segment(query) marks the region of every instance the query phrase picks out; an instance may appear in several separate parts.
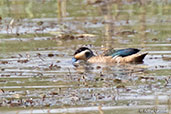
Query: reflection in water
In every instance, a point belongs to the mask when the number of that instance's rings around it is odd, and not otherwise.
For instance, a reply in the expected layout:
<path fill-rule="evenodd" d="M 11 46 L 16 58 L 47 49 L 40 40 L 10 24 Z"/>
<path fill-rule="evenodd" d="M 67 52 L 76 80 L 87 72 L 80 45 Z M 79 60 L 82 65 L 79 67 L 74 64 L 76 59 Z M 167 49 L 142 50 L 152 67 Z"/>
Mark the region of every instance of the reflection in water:
<path fill-rule="evenodd" d="M 114 77 L 123 77 L 121 78 L 125 77 L 125 79 L 129 77 L 129 76 L 136 75 L 134 74 L 139 73 L 143 74 L 147 71 L 145 70 L 149 67 L 147 65 L 137 64 L 119 64 L 115 63 L 109 64 L 111 63 L 101 64 L 92 64 L 89 63 L 85 64 L 77 64 L 77 66 L 75 66 L 75 70 L 79 73 L 84 74 L 86 73 L 87 76 L 90 77 L 94 75 L 95 76 L 109 75 L 111 73 L 113 74 L 111 75 L 114 79 Z"/>
<path fill-rule="evenodd" d="M 66 0 L 57 0 L 57 7 L 58 5 L 57 9 L 59 21 L 63 20 L 62 19 L 62 18 L 66 17 Z"/>
<path fill-rule="evenodd" d="M 139 38 L 142 40 L 140 40 L 141 42 L 141 46 L 144 47 L 144 45 L 143 45 L 147 39 L 146 38 L 146 27 L 147 29 L 146 24 L 146 10 L 145 6 L 146 2 L 145 1 L 141 1 L 141 8 L 142 10 L 140 16 L 140 31 L 139 29 L 140 34 Z"/>
<path fill-rule="evenodd" d="M 113 22 L 114 21 L 112 15 L 112 4 L 104 4 L 104 6 L 103 4 L 101 8 L 102 14 L 103 15 L 104 15 L 105 32 L 104 31 L 105 35 L 105 40 L 104 40 L 106 43 L 105 48 L 107 49 L 111 48 L 113 43 L 112 40 L 112 34 L 114 29 Z"/>
<path fill-rule="evenodd" d="M 34 18 L 34 15 L 32 11 L 33 5 L 33 1 L 31 0 L 28 4 L 27 8 L 26 6 L 25 9 L 25 10 L 29 18 Z M 26 3 L 25 2 L 25 4 L 26 4 Z"/>
<path fill-rule="evenodd" d="M 116 0 L 118 1 L 109 1 L 105 3 L 103 0 L 104 3 L 103 4 L 99 6 L 101 10 L 101 14 L 104 18 L 104 29 L 105 29 L 104 33 L 105 35 L 103 41 L 105 41 L 104 51 L 105 50 L 115 47 L 112 45 L 115 44 L 116 44 L 116 39 L 115 41 L 112 39 L 114 32 L 118 31 L 117 30 L 117 26 L 115 26 L 115 22 L 116 22 L 120 14 L 120 11 L 119 11 L 121 3 L 120 4 L 120 0 Z M 116 7 L 115 12 L 113 12 L 113 8 Z"/>
<path fill-rule="evenodd" d="M 10 4 L 9 0 L 6 1 L 6 2 L 8 9 L 8 13 L 9 11 L 8 16 L 11 17 L 11 11 Z"/>

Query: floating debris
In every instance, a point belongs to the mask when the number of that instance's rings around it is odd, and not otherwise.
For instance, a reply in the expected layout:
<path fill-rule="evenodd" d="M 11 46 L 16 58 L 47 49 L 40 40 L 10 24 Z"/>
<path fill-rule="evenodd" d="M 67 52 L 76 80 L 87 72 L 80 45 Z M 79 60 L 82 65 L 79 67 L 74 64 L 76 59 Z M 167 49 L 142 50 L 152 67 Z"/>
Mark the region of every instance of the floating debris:
<path fill-rule="evenodd" d="M 53 57 L 54 55 L 55 54 L 50 54 L 52 53 L 48 54 L 48 57 Z"/>
<path fill-rule="evenodd" d="M 27 59 L 23 60 L 17 60 L 17 62 L 22 63 L 26 63 L 30 61 Z"/>
<path fill-rule="evenodd" d="M 171 61 L 171 57 L 167 56 L 162 56 L 162 59 L 166 61 Z"/>

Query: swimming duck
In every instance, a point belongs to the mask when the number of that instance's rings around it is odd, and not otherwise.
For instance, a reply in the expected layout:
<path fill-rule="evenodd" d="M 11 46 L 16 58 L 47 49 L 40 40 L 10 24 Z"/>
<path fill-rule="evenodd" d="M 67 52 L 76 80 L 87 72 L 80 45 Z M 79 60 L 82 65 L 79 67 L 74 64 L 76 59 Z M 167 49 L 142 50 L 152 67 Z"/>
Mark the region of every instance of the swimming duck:
<path fill-rule="evenodd" d="M 142 62 L 144 58 L 148 53 L 137 53 L 141 50 L 134 48 L 128 48 L 124 49 L 116 50 L 111 49 L 107 51 L 102 55 L 99 55 L 95 56 L 93 52 L 93 51 L 86 47 L 83 47 L 79 48 L 79 49 L 75 51 L 74 56 L 72 59 L 73 64 L 74 63 L 79 60 L 83 60 L 89 63 L 131 63 Z"/>

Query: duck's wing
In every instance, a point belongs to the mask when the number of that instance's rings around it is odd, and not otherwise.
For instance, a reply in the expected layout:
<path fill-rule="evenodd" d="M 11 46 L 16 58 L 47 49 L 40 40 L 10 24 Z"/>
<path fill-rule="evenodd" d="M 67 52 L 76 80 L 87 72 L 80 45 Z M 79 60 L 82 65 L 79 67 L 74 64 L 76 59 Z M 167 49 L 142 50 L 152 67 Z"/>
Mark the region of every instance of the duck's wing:
<path fill-rule="evenodd" d="M 134 48 L 129 48 L 125 49 L 122 49 L 118 50 L 110 49 L 104 52 L 104 56 L 113 56 L 111 57 L 119 56 L 124 57 L 132 55 L 137 53 L 141 50 Z"/>
<path fill-rule="evenodd" d="M 128 49 L 123 49 L 117 50 L 111 55 L 112 57 L 119 56 L 124 57 L 132 55 L 137 53 L 141 50 L 134 48 L 126 48 Z"/>

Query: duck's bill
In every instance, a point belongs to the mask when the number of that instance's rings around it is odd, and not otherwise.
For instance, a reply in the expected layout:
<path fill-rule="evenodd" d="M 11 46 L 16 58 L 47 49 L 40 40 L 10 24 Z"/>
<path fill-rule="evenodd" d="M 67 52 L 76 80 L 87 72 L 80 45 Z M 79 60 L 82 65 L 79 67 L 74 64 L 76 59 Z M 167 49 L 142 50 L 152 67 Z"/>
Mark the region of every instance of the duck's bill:
<path fill-rule="evenodd" d="M 77 61 L 77 59 L 76 58 L 72 58 L 72 63 L 78 62 Z"/>

